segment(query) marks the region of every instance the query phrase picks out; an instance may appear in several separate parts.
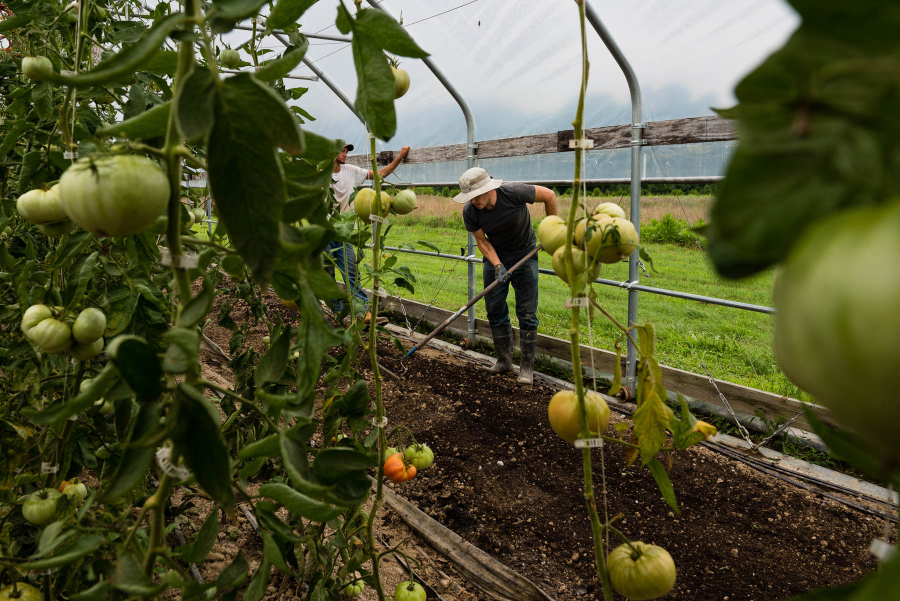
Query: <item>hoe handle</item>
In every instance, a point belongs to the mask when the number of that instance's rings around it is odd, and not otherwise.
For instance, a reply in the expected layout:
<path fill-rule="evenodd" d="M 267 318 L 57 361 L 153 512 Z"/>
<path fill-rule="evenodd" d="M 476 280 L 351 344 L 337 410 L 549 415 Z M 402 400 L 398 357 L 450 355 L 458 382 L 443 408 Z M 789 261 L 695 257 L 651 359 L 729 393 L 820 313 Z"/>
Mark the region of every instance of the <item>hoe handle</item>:
<path fill-rule="evenodd" d="M 472 306 L 500 283 L 499 280 L 495 280 L 481 292 L 465 305 L 448 318 L 428 335 L 423 340 L 408 351 L 407 356 L 411 356 L 418 350 L 423 347 L 433 338 L 439 334 L 453 321 Z M 530 252 L 509 269 L 506 274 L 510 274 L 521 266 L 535 254 L 542 249 L 542 245 L 538 245 Z"/>

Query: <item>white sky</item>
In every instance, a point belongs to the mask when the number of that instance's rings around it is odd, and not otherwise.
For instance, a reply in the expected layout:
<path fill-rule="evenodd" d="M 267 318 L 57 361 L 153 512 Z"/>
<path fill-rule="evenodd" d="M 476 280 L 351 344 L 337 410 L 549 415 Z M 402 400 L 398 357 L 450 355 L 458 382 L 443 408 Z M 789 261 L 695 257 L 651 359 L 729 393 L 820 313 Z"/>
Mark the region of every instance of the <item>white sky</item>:
<path fill-rule="evenodd" d="M 476 117 L 476 140 L 570 129 L 580 81 L 580 44 L 576 3 L 568 0 L 386 0 L 381 4 L 396 17 L 403 16 L 404 25 L 466 99 Z M 711 114 L 710 106 L 732 106 L 734 85 L 788 38 L 800 21 L 784 0 L 593 0 L 592 4 L 637 72 L 644 98 L 644 121 Z M 460 108 L 421 61 L 401 58 L 401 67 L 409 71 L 412 82 L 408 95 L 397 101 L 398 131 L 394 139 L 378 147 L 423 146 L 465 142 L 465 126 Z M 585 126 L 590 127 L 630 122 L 630 100 L 625 78 L 594 31 L 587 25 L 591 66 Z M 365 131 L 356 118 L 322 83 L 293 81 L 287 85 L 311 88 L 299 103 L 318 120 L 304 125 L 316 133 L 363 143 Z M 353 100 L 356 78 L 349 46 L 313 39 L 308 56 Z M 338 0 L 320 0 L 302 18 L 302 32 L 341 35 L 333 25 Z M 250 38 L 246 31 L 229 33 L 226 41 L 235 45 Z M 273 40 L 265 45 L 281 51 L 280 45 Z M 303 65 L 294 74 L 312 74 Z"/>

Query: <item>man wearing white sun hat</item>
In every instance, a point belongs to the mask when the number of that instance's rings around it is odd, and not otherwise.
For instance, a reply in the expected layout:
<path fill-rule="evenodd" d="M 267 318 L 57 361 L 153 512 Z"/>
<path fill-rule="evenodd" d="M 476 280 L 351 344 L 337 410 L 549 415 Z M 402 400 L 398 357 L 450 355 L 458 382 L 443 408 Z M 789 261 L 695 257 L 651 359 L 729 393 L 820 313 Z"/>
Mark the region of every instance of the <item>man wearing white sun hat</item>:
<path fill-rule="evenodd" d="M 485 287 L 497 280 L 501 283 L 484 297 L 486 310 L 498 359 L 488 371 L 499 374 L 512 370 L 513 335 L 507 302 L 510 283 L 514 289 L 516 301 L 515 310 L 519 323 L 522 358 L 518 383 L 526 386 L 533 383 L 533 368 L 538 326 L 536 313 L 538 304 L 538 260 L 536 254 L 510 275 L 506 271 L 533 250 L 537 243 L 529 212 L 528 204 L 543 203 L 546 215 L 557 215 L 556 194 L 548 188 L 517 183 L 503 184 L 502 180 L 492 179 L 484 169 L 476 167 L 466 171 L 459 179 L 461 193 L 453 198 L 456 203 L 464 204 L 463 217 L 467 231 L 472 232 L 483 257 L 483 281 Z"/>

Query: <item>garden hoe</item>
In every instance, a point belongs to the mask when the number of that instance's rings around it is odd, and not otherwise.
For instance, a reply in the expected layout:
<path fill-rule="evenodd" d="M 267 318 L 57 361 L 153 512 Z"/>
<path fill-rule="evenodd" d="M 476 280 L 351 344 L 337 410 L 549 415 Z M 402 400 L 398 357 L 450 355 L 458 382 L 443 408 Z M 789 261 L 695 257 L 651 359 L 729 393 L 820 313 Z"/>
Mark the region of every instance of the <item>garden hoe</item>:
<path fill-rule="evenodd" d="M 447 326 L 499 284 L 499 280 L 495 280 L 464 306 L 457 311 L 437 327 L 420 342 L 407 352 L 407 357 L 411 356 L 418 350 L 423 347 L 433 338 L 443 331 Z M 507 271 L 507 275 L 511 274 L 535 254 L 542 249 L 542 245 L 539 245 L 530 252 Z"/>

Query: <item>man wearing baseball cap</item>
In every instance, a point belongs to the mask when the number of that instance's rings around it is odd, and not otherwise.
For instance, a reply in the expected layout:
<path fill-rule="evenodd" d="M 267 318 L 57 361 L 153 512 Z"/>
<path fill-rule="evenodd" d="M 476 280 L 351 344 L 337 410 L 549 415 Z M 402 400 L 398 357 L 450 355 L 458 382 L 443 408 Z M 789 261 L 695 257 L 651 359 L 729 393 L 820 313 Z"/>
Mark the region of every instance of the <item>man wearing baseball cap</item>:
<path fill-rule="evenodd" d="M 334 193 L 335 203 L 341 213 L 349 211 L 350 197 L 355 188 L 361 185 L 368 179 L 373 179 L 374 175 L 371 169 L 366 169 L 346 163 L 348 152 L 354 149 L 353 144 L 347 144 L 335 160 L 333 171 L 333 182 L 331 186 Z M 345 283 L 353 292 L 354 298 L 358 300 L 364 308 L 368 308 L 368 299 L 361 286 L 357 287 L 357 262 L 353 246 L 332 241 L 327 249 L 341 271 Z M 410 147 L 403 147 L 390 164 L 379 170 L 379 174 L 382 179 L 393 172 L 409 152 Z M 342 301 L 336 301 L 334 307 L 336 312 L 340 313 L 343 309 Z M 388 319 L 384 318 L 378 321 L 386 323 Z M 367 324 L 370 316 L 366 314 Z"/>
<path fill-rule="evenodd" d="M 459 179 L 461 193 L 452 199 L 463 205 L 463 217 L 466 229 L 472 233 L 483 256 L 483 281 L 485 287 L 497 280 L 501 283 L 484 297 L 487 314 L 498 359 L 488 372 L 499 374 L 512 370 L 513 336 L 507 303 L 510 282 L 515 292 L 515 308 L 520 330 L 520 343 L 522 355 L 518 384 L 531 385 L 533 381 L 533 368 L 538 326 L 536 314 L 538 303 L 538 255 L 533 256 L 510 275 L 506 271 L 536 247 L 536 239 L 529 212 L 528 204 L 543 203 L 546 215 L 557 215 L 556 194 L 548 188 L 523 184 L 503 184 L 502 180 L 492 179 L 484 169 L 476 167 L 466 171 Z"/>

